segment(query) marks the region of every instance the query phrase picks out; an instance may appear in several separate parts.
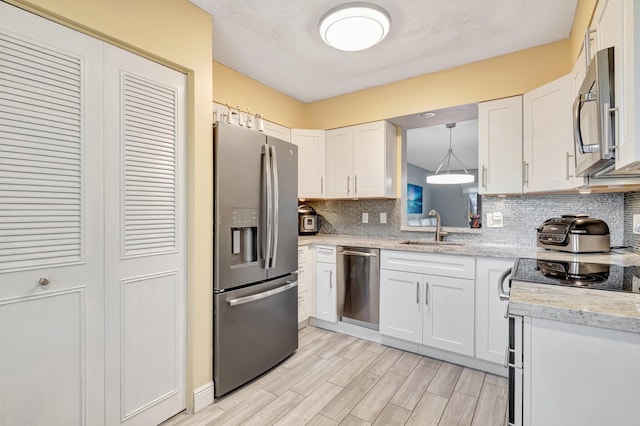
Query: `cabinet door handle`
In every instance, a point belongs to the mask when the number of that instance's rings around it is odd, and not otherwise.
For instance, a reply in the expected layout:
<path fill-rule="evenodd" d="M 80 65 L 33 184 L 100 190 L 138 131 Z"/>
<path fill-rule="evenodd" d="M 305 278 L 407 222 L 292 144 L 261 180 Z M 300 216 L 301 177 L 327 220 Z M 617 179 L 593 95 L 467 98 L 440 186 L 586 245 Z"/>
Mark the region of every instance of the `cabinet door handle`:
<path fill-rule="evenodd" d="M 570 158 L 574 157 L 573 156 L 573 154 L 571 154 L 568 152 L 566 152 L 566 178 L 567 182 L 571 177 L 575 177 L 572 175 L 570 175 Z"/>
<path fill-rule="evenodd" d="M 332 285 L 332 272 L 330 269 L 329 274 L 329 282 L 330 288 L 331 290 L 333 286 Z"/>
<path fill-rule="evenodd" d="M 324 194 L 323 185 L 323 178 L 321 175 L 320 180 L 320 194 L 322 195 Z"/>
<path fill-rule="evenodd" d="M 347 197 L 350 193 L 350 176 L 347 176 Z"/>
<path fill-rule="evenodd" d="M 425 305 L 428 305 L 428 298 L 429 288 L 429 284 L 430 283 L 426 282 L 425 289 Z"/>
<path fill-rule="evenodd" d="M 510 367 L 509 366 L 509 359 L 510 347 L 507 345 L 505 348 L 505 353 L 503 365 L 506 368 Z"/>
<path fill-rule="evenodd" d="M 417 280 L 416 285 L 416 303 L 418 304 L 420 303 L 419 298 L 419 283 Z"/>
<path fill-rule="evenodd" d="M 482 169 L 482 187 L 486 189 L 487 187 L 487 169 L 483 164 Z"/>
<path fill-rule="evenodd" d="M 354 195 L 357 196 L 357 192 L 358 190 L 357 186 L 358 180 L 357 175 L 354 175 Z"/>
<path fill-rule="evenodd" d="M 587 27 L 584 38 L 584 42 L 585 64 L 585 68 L 588 68 L 590 64 L 591 60 L 591 44 L 590 46 L 591 38 L 591 34 L 596 33 L 596 30 L 592 30 Z"/>
<path fill-rule="evenodd" d="M 528 182 L 529 165 L 527 161 L 523 162 L 523 184 L 528 186 L 529 180 Z"/>

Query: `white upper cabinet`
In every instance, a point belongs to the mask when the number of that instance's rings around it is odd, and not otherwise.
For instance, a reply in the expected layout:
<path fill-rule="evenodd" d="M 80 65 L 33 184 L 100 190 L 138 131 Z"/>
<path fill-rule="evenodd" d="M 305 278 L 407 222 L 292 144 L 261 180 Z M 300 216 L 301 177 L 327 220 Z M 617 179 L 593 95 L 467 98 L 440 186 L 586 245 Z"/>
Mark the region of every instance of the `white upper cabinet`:
<path fill-rule="evenodd" d="M 580 53 L 577 59 L 571 72 L 572 86 L 572 94 L 574 98 L 578 95 L 581 86 L 583 81 L 586 74 L 586 65 L 584 57 L 585 53 L 584 48 Z"/>
<path fill-rule="evenodd" d="M 479 189 L 479 194 L 522 194 L 522 95 L 513 97 L 480 103 L 478 108 L 479 120 L 479 172 L 480 176 Z"/>
<path fill-rule="evenodd" d="M 615 102 L 617 109 L 615 123 L 616 145 L 620 146 L 616 151 L 616 170 L 636 170 L 640 168 L 640 140 L 638 140 L 635 124 L 640 119 L 640 109 L 636 107 L 640 99 L 640 92 L 637 88 L 637 62 L 635 50 L 640 42 L 640 18 L 636 9 L 638 5 L 636 1 L 616 0 L 600 0 L 594 13 L 591 28 L 594 33 L 596 49 L 600 50 L 610 47 L 614 47 L 614 72 Z"/>
<path fill-rule="evenodd" d="M 523 147 L 524 169 L 524 193 L 572 189 L 583 184 L 583 179 L 574 177 L 575 164 L 572 119 L 572 107 L 574 96 L 574 76 L 569 74 L 524 94 L 523 99 Z"/>
<path fill-rule="evenodd" d="M 395 127 L 386 120 L 330 130 L 326 131 L 326 179 L 327 183 L 326 198 L 376 198 L 380 197 L 395 198 L 396 158 L 396 138 Z"/>
<path fill-rule="evenodd" d="M 353 172 L 353 127 L 345 127 L 326 131 L 326 177 L 327 183 L 326 198 L 341 198 L 354 197 L 354 189 L 352 176 Z"/>
<path fill-rule="evenodd" d="M 298 146 L 298 198 L 323 198 L 325 194 L 326 140 L 325 136 L 326 134 L 325 130 L 303 129 L 291 129 L 291 141 Z"/>
<path fill-rule="evenodd" d="M 375 122 L 354 126 L 354 190 L 355 196 L 360 198 L 371 197 L 379 197 L 396 198 L 396 129 L 391 123 L 384 121 Z"/>
<path fill-rule="evenodd" d="M 264 120 L 264 128 L 263 133 L 269 136 L 277 138 L 283 140 L 287 142 L 291 142 L 291 130 L 287 127 L 268 121 Z"/>

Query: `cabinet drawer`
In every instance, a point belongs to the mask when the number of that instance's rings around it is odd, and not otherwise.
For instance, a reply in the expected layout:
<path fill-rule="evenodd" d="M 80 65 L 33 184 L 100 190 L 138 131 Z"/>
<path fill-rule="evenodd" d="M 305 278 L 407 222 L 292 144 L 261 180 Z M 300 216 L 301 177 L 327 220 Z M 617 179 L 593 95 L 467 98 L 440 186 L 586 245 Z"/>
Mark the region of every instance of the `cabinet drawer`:
<path fill-rule="evenodd" d="M 330 246 L 318 245 L 316 248 L 316 262 L 322 262 L 336 264 L 336 246 Z"/>
<path fill-rule="evenodd" d="M 475 275 L 475 258 L 471 256 L 434 254 L 429 254 L 410 252 L 382 250 L 380 267 L 383 269 L 394 270 L 441 276 L 474 279 Z"/>
<path fill-rule="evenodd" d="M 298 263 L 303 263 L 307 260 L 309 251 L 309 246 L 299 246 L 298 249 Z"/>

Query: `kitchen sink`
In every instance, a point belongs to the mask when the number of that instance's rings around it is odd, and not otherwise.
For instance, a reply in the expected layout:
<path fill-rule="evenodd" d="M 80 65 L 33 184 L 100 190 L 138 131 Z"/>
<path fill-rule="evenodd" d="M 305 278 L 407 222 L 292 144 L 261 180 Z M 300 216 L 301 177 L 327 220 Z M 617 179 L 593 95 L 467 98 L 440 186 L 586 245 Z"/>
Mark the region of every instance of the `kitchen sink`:
<path fill-rule="evenodd" d="M 399 244 L 408 245 L 428 246 L 437 245 L 461 246 L 465 244 L 460 242 L 440 241 L 431 240 L 429 241 L 414 241 L 406 240 L 404 241 L 399 242 Z"/>

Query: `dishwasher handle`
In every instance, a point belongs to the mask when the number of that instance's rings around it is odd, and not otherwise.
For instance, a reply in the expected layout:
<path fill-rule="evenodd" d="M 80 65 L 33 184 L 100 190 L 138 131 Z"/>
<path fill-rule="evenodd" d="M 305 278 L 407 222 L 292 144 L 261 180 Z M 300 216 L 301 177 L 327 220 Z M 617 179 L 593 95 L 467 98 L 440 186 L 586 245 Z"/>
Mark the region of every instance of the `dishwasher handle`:
<path fill-rule="evenodd" d="M 350 255 L 366 257 L 377 257 L 377 254 L 373 253 L 359 252 L 357 251 L 345 250 L 340 252 L 339 253 L 339 254 L 346 255 Z"/>

